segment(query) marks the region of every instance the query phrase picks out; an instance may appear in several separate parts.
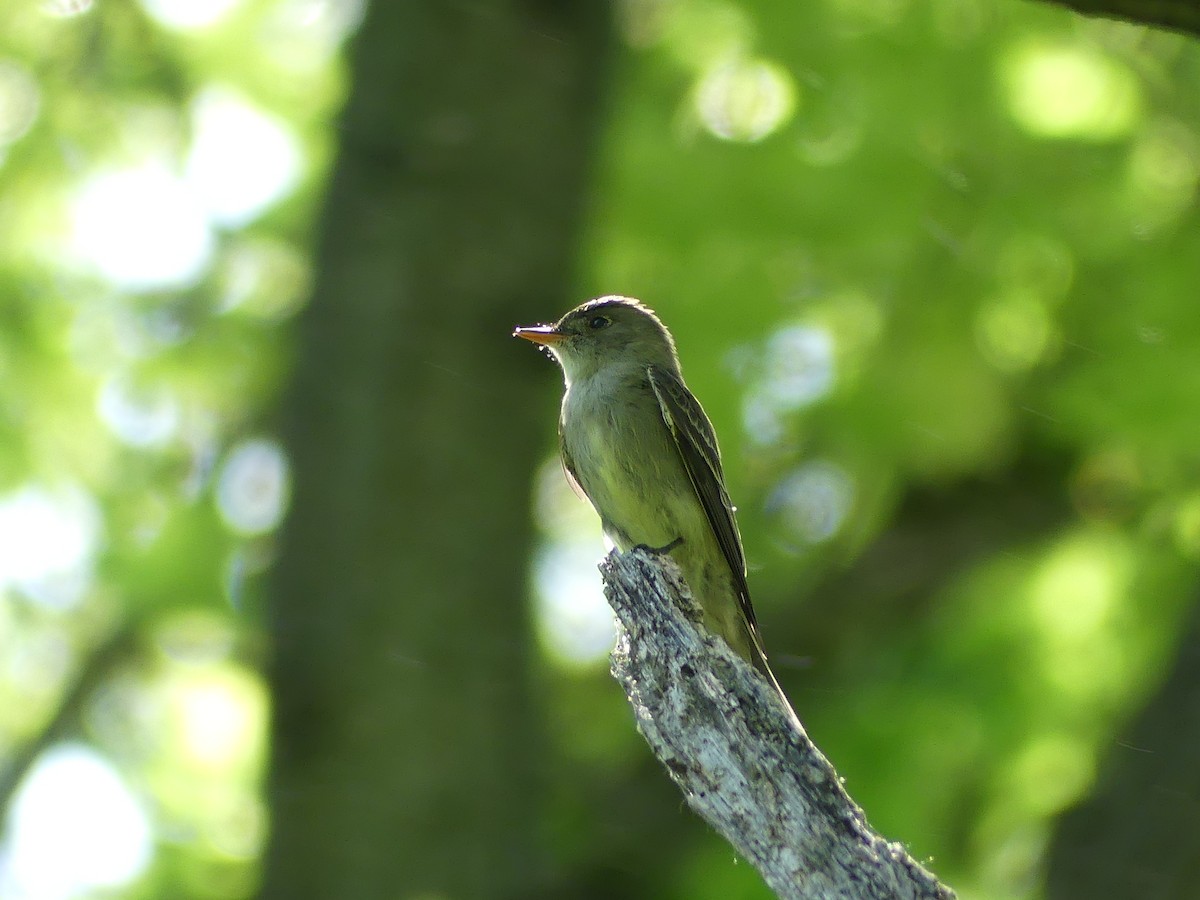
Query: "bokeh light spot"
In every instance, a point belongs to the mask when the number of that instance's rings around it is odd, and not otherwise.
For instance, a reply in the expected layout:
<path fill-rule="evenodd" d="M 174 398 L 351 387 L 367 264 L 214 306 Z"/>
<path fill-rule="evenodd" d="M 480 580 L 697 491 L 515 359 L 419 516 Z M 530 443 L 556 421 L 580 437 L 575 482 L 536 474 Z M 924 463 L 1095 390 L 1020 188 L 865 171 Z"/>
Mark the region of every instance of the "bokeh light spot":
<path fill-rule="evenodd" d="M 233 531 L 246 535 L 255 535 L 274 529 L 283 518 L 290 496 L 290 473 L 287 458 L 281 446 L 277 442 L 264 439 L 252 439 L 237 445 L 229 454 L 222 468 L 217 485 L 217 505 L 223 519 Z"/>
<path fill-rule="evenodd" d="M 723 140 L 752 143 L 762 140 L 790 120 L 796 106 L 797 89 L 791 75 L 782 67 L 772 62 L 758 59 L 739 59 L 718 64 L 704 75 L 697 88 L 695 106 L 702 123 L 711 134 Z"/>
<path fill-rule="evenodd" d="M 29 71 L 15 62 L 0 58 L 0 150 L 22 137 L 29 129 L 37 117 L 40 105 L 40 93 L 37 83 Z"/>
<path fill-rule="evenodd" d="M 1131 179 L 1138 189 L 1150 194 L 1180 193 L 1190 198 L 1200 177 L 1200 153 L 1196 136 L 1177 123 L 1162 122 L 1144 131 L 1135 145 L 1131 158 Z"/>
<path fill-rule="evenodd" d="M 1169 120 L 1160 120 L 1140 131 L 1130 153 L 1128 180 L 1133 210 L 1142 231 L 1147 232 L 1176 220 L 1193 206 L 1200 177 L 1200 140 L 1195 133 L 1180 123 Z"/>
<path fill-rule="evenodd" d="M 185 168 L 185 179 L 213 221 L 224 226 L 241 227 L 294 188 L 300 172 L 301 154 L 297 140 L 285 124 L 264 112 L 230 89 L 213 87 L 200 92 L 193 105 L 193 141 Z"/>
<path fill-rule="evenodd" d="M 1115 542 L 1079 535 L 1063 543 L 1047 557 L 1031 584 L 1030 596 L 1034 618 L 1045 634 L 1053 640 L 1071 642 L 1089 638 L 1107 623 L 1125 587 L 1128 565 L 1126 549 Z"/>
<path fill-rule="evenodd" d="M 232 244 L 223 255 L 220 273 L 220 310 L 227 313 L 234 311 L 265 319 L 282 319 L 297 311 L 308 296 L 311 275 L 307 259 L 292 245 L 281 241 L 262 238 L 245 238 Z"/>
<path fill-rule="evenodd" d="M 72 246 L 77 254 L 110 281 L 133 291 L 184 287 L 195 281 L 208 263 L 215 243 L 202 208 L 184 182 L 159 164 L 96 175 L 84 184 L 75 197 L 72 212 Z"/>
<path fill-rule="evenodd" d="M 1176 547 L 1184 554 L 1194 559 L 1200 558 L 1200 493 L 1193 493 L 1181 499 L 1174 515 L 1173 531 Z"/>
<path fill-rule="evenodd" d="M 100 539 L 101 518 L 93 498 L 81 489 L 70 487 L 53 491 L 37 486 L 26 486 L 0 499 L 0 586 L 18 586 L 36 599 L 56 607 L 67 606 L 76 601 L 85 585 L 86 575 Z"/>
<path fill-rule="evenodd" d="M 180 30 L 187 30 L 204 28 L 215 24 L 225 17 L 239 4 L 240 0 L 140 0 L 149 15 L 165 26 Z"/>
<path fill-rule="evenodd" d="M 538 553 L 534 568 L 534 577 L 537 593 L 537 618 L 542 639 L 552 658 L 572 666 L 587 667 L 603 660 L 612 649 L 615 641 L 615 626 L 612 612 L 604 597 L 597 566 L 601 550 L 600 541 L 576 541 L 550 544 Z"/>
<path fill-rule="evenodd" d="M 759 444 L 775 443 L 782 435 L 786 415 L 817 400 L 830 390 L 834 381 L 834 338 L 826 328 L 811 326 L 790 326 L 774 333 L 767 342 L 765 350 L 754 364 L 755 379 L 745 396 L 743 404 L 743 424 L 750 439 Z"/>
<path fill-rule="evenodd" d="M 48 15 L 58 18 L 69 18 L 81 15 L 91 10 L 95 4 L 95 0 L 42 0 L 40 7 L 42 11 Z"/>
<path fill-rule="evenodd" d="M 1051 322 L 1046 309 L 1037 299 L 1026 294 L 1015 292 L 985 305 L 978 313 L 976 319 L 976 334 L 979 347 L 986 359 L 998 369 L 1008 372 L 1024 371 L 1035 365 L 1045 354 L 1052 332 Z"/>
<path fill-rule="evenodd" d="M 560 462 L 556 456 L 542 464 L 534 486 L 534 514 L 539 527 L 545 535 L 545 542 L 534 558 L 533 579 L 537 604 L 536 617 L 542 642 L 551 657 L 569 666 L 588 667 L 604 659 L 613 646 L 615 634 L 612 612 L 603 595 L 600 577 L 596 569 L 604 543 L 599 521 L 589 504 L 574 493 L 566 479 Z"/>
<path fill-rule="evenodd" d="M 246 765 L 261 748 L 263 736 L 261 732 L 266 719 L 266 698 L 262 683 L 255 677 L 225 663 L 188 671 L 172 683 L 170 696 L 181 750 L 187 763 L 196 770 L 217 774 Z"/>
<path fill-rule="evenodd" d="M 45 900 L 74 897 L 96 890 L 117 888 L 135 879 L 148 865 L 152 851 L 151 830 L 147 814 L 109 762 L 87 746 L 72 744 L 57 746 L 44 753 L 17 792 L 8 823 L 8 836 L 0 866 L 0 894 L 9 897 L 35 897 Z"/>
<path fill-rule="evenodd" d="M 825 461 L 814 461 L 801 466 L 783 478 L 767 498 L 766 509 L 778 524 L 780 535 L 790 544 L 810 545 L 826 541 L 836 534 L 844 522 L 854 501 L 855 487 L 853 478 L 836 464 Z"/>
<path fill-rule="evenodd" d="M 1124 67 L 1099 51 L 1085 46 L 1024 43 L 1010 49 L 1002 60 L 1002 79 L 1009 112 L 1018 125 L 1031 134 L 1042 137 L 1108 140 L 1124 136 L 1134 127 L 1140 111 L 1140 96 L 1134 76 Z"/>
<path fill-rule="evenodd" d="M 101 419 L 121 441 L 133 447 L 148 448 L 164 445 L 176 434 L 180 421 L 180 407 L 171 391 L 164 386 L 150 389 L 135 387 L 127 378 L 114 376 L 104 380 L 97 397 L 97 411 Z"/>
<path fill-rule="evenodd" d="M 1094 776 L 1093 759 L 1086 742 L 1068 734 L 1052 732 L 1038 736 L 1025 745 L 1010 763 L 1007 778 L 1012 798 L 1023 804 L 1030 813 L 1040 816 L 1052 815 L 1066 808 L 1084 792 Z"/>

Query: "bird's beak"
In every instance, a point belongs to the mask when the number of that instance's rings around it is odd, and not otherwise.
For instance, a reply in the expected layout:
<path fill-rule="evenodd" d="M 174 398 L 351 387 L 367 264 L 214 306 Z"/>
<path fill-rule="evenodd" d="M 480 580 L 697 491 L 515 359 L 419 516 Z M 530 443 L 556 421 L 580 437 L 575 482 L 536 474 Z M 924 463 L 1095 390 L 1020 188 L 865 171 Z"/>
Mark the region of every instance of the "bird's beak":
<path fill-rule="evenodd" d="M 552 325 L 541 325 L 537 326 L 524 326 L 518 327 L 513 331 L 513 336 L 528 340 L 546 346 L 554 345 L 565 340 L 567 335 L 559 331 Z"/>

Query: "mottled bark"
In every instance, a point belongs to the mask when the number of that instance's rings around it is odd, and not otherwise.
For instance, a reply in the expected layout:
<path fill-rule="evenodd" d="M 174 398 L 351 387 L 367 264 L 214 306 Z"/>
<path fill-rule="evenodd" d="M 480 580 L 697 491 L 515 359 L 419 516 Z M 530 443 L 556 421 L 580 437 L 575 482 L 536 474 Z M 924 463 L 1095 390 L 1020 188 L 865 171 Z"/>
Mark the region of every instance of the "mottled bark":
<path fill-rule="evenodd" d="M 783 900 L 910 900 L 954 897 L 953 892 L 917 863 L 899 843 L 889 843 L 870 828 L 861 809 L 849 797 L 833 767 L 796 723 L 764 679 L 722 642 L 696 628 L 701 615 L 674 567 L 638 549 L 624 554 L 611 554 L 602 565 L 606 594 L 620 621 L 612 668 L 633 706 L 638 727 L 693 809 L 724 836 Z"/>

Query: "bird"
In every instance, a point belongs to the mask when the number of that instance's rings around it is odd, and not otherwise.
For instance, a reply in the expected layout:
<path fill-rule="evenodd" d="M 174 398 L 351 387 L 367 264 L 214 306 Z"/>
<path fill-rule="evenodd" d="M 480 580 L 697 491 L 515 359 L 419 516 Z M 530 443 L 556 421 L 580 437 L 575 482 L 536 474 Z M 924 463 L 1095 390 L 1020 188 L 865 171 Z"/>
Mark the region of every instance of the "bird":
<path fill-rule="evenodd" d="M 673 558 L 701 609 L 704 627 L 721 638 L 767 680 L 793 718 L 797 718 L 768 663 L 750 596 L 744 550 L 732 503 L 726 489 L 717 439 L 711 421 L 684 382 L 674 338 L 654 311 L 634 298 L 611 295 L 592 299 L 572 309 L 553 324 L 516 327 L 514 336 L 541 345 L 561 367 L 565 385 L 559 420 L 559 450 L 568 481 L 590 501 L 610 542 L 622 553 L 638 546 Z"/>

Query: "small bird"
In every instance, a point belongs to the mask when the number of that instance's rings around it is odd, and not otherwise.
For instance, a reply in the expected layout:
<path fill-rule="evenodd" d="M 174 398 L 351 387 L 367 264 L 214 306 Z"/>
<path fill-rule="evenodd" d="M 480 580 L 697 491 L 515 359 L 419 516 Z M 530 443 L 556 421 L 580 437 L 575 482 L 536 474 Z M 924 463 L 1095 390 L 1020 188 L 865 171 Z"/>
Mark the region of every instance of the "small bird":
<path fill-rule="evenodd" d="M 702 407 L 684 383 L 673 338 L 655 313 L 635 299 L 605 295 L 574 308 L 553 325 L 517 327 L 513 335 L 542 345 L 561 367 L 565 383 L 559 426 L 561 460 L 570 481 L 590 500 L 609 539 L 621 552 L 640 546 L 672 555 L 703 612 L 703 623 L 766 677 L 791 713 L 791 708 L 768 665 L 747 586 L 745 556 L 732 505 L 726 489 L 715 432 Z"/>

